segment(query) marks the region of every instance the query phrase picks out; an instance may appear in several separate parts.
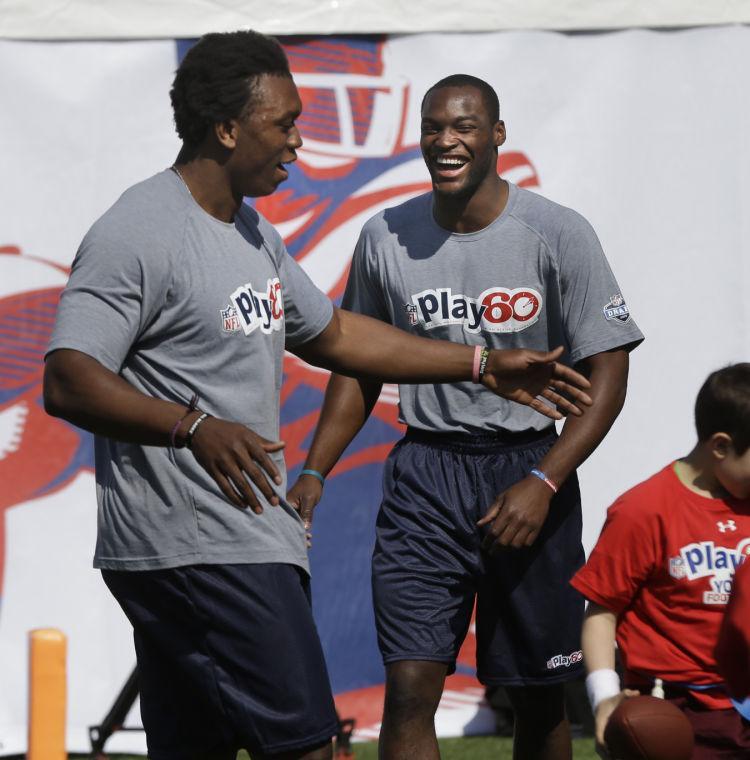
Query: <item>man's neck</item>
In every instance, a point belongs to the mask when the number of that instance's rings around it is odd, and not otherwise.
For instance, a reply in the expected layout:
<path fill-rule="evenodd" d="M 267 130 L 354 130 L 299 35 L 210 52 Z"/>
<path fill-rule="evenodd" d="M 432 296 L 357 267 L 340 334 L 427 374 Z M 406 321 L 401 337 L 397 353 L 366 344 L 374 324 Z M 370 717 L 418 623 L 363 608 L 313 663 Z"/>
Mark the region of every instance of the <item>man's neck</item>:
<path fill-rule="evenodd" d="M 444 229 L 459 233 L 470 233 L 486 228 L 504 211 L 509 195 L 508 183 L 495 174 L 491 174 L 470 196 L 459 197 L 433 192 L 433 216 L 438 225 Z"/>
<path fill-rule="evenodd" d="M 243 199 L 233 194 L 229 176 L 224 165 L 212 157 L 192 154 L 183 147 L 175 161 L 174 165 L 195 201 L 210 215 L 223 222 L 232 222 L 236 213 L 241 206 Z"/>

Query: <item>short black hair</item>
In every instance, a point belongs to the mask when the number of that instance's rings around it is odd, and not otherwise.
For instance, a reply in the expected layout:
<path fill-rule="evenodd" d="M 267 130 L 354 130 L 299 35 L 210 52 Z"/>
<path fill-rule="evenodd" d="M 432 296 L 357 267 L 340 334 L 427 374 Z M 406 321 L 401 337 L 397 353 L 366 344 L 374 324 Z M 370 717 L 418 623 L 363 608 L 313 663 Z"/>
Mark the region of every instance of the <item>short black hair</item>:
<path fill-rule="evenodd" d="M 426 92 L 422 100 L 420 111 L 424 108 L 424 104 L 428 96 L 434 91 L 445 88 L 454 87 L 472 87 L 478 90 L 481 95 L 491 123 L 495 124 L 500 118 L 499 100 L 496 92 L 492 86 L 485 81 L 475 76 L 464 74 L 454 74 L 442 79 L 430 87 Z"/>
<path fill-rule="evenodd" d="M 258 77 L 265 74 L 291 77 L 287 57 L 278 40 L 251 30 L 226 33 L 211 33 L 204 36 L 188 51 L 177 70 L 170 94 L 177 134 L 188 145 L 197 145 L 202 141 L 209 127 L 226 120 L 239 118 L 246 110 L 251 100 L 253 87 Z"/>
<path fill-rule="evenodd" d="M 718 370 L 709 375 L 698 393 L 695 406 L 695 421 L 699 442 L 707 441 L 714 433 L 723 432 L 730 436 L 736 453 L 741 456 L 750 446 L 750 363 L 738 363 Z"/>

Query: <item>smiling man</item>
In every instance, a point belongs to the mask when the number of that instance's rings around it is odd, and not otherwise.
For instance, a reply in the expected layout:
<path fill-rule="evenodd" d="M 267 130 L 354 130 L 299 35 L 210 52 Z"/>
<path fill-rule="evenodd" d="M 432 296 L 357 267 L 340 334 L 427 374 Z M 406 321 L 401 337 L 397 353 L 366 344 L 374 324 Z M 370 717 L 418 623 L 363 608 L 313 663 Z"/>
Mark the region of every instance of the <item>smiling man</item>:
<path fill-rule="evenodd" d="M 311 614 L 305 528 L 299 515 L 285 499 L 283 444 L 279 439 L 279 396 L 284 348 L 317 365 L 341 372 L 405 382 L 475 381 L 520 404 L 530 404 L 554 419 L 560 415 L 540 397 L 578 415 L 577 403 L 590 404 L 587 379 L 556 361 L 560 354 L 523 350 L 480 353 L 469 347 L 410 336 L 378 321 L 335 309 L 287 253 L 277 232 L 242 197 L 270 195 L 284 179 L 302 141 L 295 123 L 302 106 L 283 51 L 277 41 L 251 31 L 206 35 L 187 54 L 177 72 L 171 94 L 176 127 L 184 144 L 173 166 L 129 189 L 93 226 L 80 246 L 62 297 L 45 367 L 44 393 L 46 410 L 96 433 L 98 537 L 94 562 L 134 627 L 143 720 L 151 760 L 234 760 L 238 748 L 250 749 L 253 759 L 329 759 L 337 721 L 321 648 Z"/>
<path fill-rule="evenodd" d="M 642 341 L 591 227 L 579 214 L 507 182 L 497 175 L 497 151 L 507 138 L 495 91 L 482 79 L 456 74 L 430 87 L 422 103 L 421 149 L 432 179 L 433 191 L 378 214 L 365 225 L 355 251 L 343 306 L 397 326 L 411 334 L 497 348 L 567 348 L 567 361 L 589 377 L 596 405 L 583 416 L 569 416 L 559 439 L 550 421 L 533 410 L 508 403 L 468 383 L 445 385 L 400 385 L 400 414 L 408 429 L 387 460 L 373 563 L 373 588 L 378 640 L 386 667 L 386 697 L 379 752 L 384 760 L 430 760 L 439 757 L 433 719 L 447 674 L 452 673 L 477 600 L 478 675 L 483 684 L 506 686 L 516 715 L 514 757 L 520 760 L 564 760 L 571 756 L 570 734 L 564 711 L 563 683 L 581 673 L 580 630 L 584 601 L 567 583 L 583 562 L 580 498 L 575 471 L 603 438 L 625 402 L 629 350 Z M 326 402 L 304 469 L 326 476 L 358 431 L 378 398 L 380 383 L 333 376 L 327 391 Z M 303 473 L 288 495 L 308 520 L 323 491 L 319 477 Z"/>

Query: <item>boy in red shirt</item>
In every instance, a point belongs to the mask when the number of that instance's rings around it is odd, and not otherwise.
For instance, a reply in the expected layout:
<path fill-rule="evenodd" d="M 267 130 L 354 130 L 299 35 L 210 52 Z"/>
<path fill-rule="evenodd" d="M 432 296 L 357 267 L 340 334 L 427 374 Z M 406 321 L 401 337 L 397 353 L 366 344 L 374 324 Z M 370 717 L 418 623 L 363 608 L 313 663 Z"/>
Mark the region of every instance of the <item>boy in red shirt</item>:
<path fill-rule="evenodd" d="M 649 693 L 656 679 L 662 679 L 665 696 L 682 708 L 692 723 L 696 737 L 694 760 L 750 757 L 750 724 L 734 709 L 716 665 L 714 650 L 736 569 L 750 553 L 750 362 L 727 367 L 711 374 L 699 392 L 694 412 L 699 441 L 687 457 L 672 463 L 623 495 L 609 508 L 605 525 L 587 564 L 574 577 L 571 584 L 589 600 L 581 641 L 588 673 L 587 686 L 595 715 L 597 744 L 601 754 L 607 756 L 602 734 L 609 716 L 623 698 L 641 692 Z M 614 668 L 615 638 L 624 664 L 626 690 L 622 691 Z"/>

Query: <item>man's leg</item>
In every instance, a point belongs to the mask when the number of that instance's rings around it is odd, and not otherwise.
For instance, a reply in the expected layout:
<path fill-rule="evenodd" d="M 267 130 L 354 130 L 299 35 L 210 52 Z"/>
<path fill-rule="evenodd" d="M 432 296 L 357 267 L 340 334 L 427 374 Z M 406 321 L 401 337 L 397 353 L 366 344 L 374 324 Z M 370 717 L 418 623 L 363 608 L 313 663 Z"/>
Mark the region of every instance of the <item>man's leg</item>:
<path fill-rule="evenodd" d="M 572 751 L 570 729 L 565 712 L 563 683 L 549 686 L 517 687 L 507 688 L 507 692 L 514 710 L 515 719 L 513 760 L 572 760 Z"/>
<path fill-rule="evenodd" d="M 440 699 L 448 668 L 447 664 L 438 662 L 405 660 L 388 664 L 386 668 L 386 688 L 384 713 L 379 745 L 379 759 L 387 760 L 439 760 L 439 753 L 435 730 L 434 718 Z"/>
<path fill-rule="evenodd" d="M 237 746 L 257 748 L 261 755 L 286 760 L 327 760 L 331 757 L 330 742 L 336 731 L 337 719 L 322 652 L 310 609 L 308 576 L 296 566 L 274 563 L 251 565 L 209 565 L 140 572 L 104 572 L 104 579 L 134 625 L 140 677 L 142 715 L 151 757 L 155 760 L 235 760 Z"/>
<path fill-rule="evenodd" d="M 486 573 L 480 581 L 477 610 L 477 652 L 479 680 L 486 685 L 505 687 L 514 710 L 514 757 L 518 760 L 568 760 L 572 755 L 570 732 L 564 709 L 564 681 L 575 679 L 582 669 L 580 634 L 584 604 L 581 596 L 567 582 L 585 560 L 581 540 L 582 519 L 577 481 L 574 474 L 564 483 L 551 503 L 548 517 L 534 545 L 528 549 L 502 551 L 486 559 Z M 494 470 L 489 460 L 477 470 L 488 473 L 484 494 L 485 501 L 507 489 L 507 481 L 516 482 L 542 459 L 554 440 L 554 436 L 534 442 L 507 459 L 497 451 Z"/>

